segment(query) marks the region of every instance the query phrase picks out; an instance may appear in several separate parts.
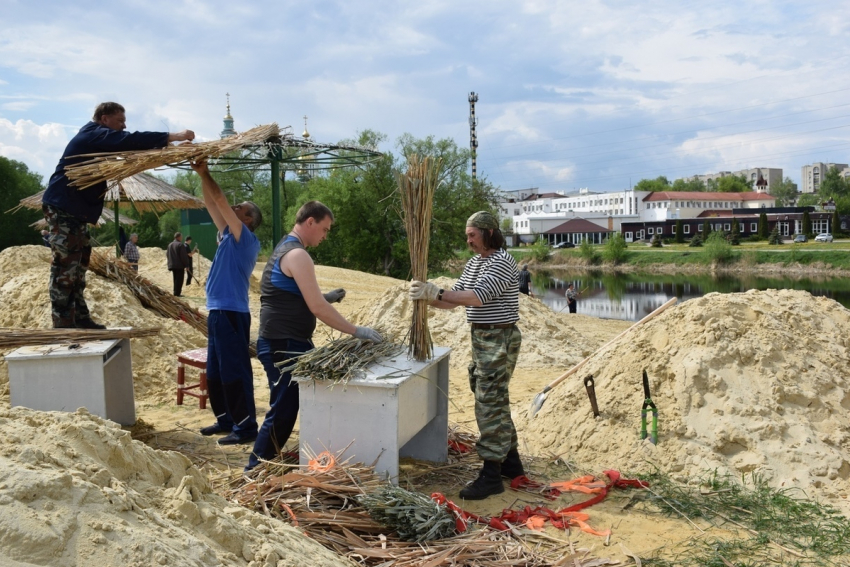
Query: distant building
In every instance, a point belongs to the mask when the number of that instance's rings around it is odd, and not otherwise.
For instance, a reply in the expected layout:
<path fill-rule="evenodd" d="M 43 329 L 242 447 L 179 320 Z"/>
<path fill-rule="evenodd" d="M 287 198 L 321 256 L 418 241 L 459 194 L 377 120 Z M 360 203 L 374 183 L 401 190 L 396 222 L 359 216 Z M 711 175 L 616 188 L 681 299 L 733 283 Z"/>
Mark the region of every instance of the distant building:
<path fill-rule="evenodd" d="M 850 176 L 850 169 L 847 164 L 823 162 L 817 162 L 812 164 L 803 166 L 801 173 L 801 193 L 817 193 L 821 182 L 826 174 L 832 167 L 836 167 L 846 180 Z"/>
<path fill-rule="evenodd" d="M 769 193 L 769 188 L 783 181 L 783 170 L 780 168 L 771 168 L 761 167 L 756 168 L 745 169 L 732 172 L 727 171 L 709 174 L 699 175 L 694 176 L 686 179 L 696 179 L 708 184 L 708 181 L 716 181 L 723 177 L 734 176 L 742 176 L 748 180 L 751 184 L 753 191 L 764 193 Z"/>

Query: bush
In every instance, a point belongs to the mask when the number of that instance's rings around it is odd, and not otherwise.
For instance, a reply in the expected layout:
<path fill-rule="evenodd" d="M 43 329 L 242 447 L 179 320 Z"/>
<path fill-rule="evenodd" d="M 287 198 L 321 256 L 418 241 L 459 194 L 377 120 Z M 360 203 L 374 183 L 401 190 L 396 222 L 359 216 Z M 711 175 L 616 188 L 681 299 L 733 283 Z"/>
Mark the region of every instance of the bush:
<path fill-rule="evenodd" d="M 778 227 L 775 227 L 768 237 L 768 241 L 769 245 L 782 245 L 783 243 L 781 236 L 779 234 Z"/>
<path fill-rule="evenodd" d="M 660 236 L 661 235 L 654 235 L 650 243 L 651 247 L 662 247 L 662 240 Z"/>
<path fill-rule="evenodd" d="M 599 262 L 599 255 L 596 251 L 591 243 L 587 240 L 583 240 L 579 248 L 579 255 L 589 263 L 591 264 L 595 264 Z"/>
<path fill-rule="evenodd" d="M 541 237 L 532 244 L 529 248 L 529 255 L 534 261 L 543 262 L 549 258 L 550 250 L 548 245 L 545 240 Z"/>
<path fill-rule="evenodd" d="M 703 242 L 701 237 L 699 234 L 695 234 L 691 239 L 689 243 L 689 247 L 701 247 L 703 246 Z"/>
<path fill-rule="evenodd" d="M 705 249 L 703 253 L 712 261 L 722 264 L 728 263 L 734 256 L 731 246 L 722 232 L 712 232 L 705 241 Z"/>
<path fill-rule="evenodd" d="M 602 255 L 603 259 L 607 262 L 618 264 L 624 261 L 627 256 L 627 245 L 623 236 L 619 233 L 614 233 L 606 242 Z"/>

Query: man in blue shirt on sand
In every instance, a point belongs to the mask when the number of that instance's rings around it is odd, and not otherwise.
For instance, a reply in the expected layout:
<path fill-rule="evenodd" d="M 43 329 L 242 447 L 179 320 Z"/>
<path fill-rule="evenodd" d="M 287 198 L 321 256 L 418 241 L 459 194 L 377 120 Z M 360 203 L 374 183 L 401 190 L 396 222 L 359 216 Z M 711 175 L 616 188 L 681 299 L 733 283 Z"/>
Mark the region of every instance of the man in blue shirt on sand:
<path fill-rule="evenodd" d="M 214 223 L 223 236 L 210 268 L 206 285 L 208 320 L 207 382 L 211 407 L 217 422 L 200 430 L 203 435 L 228 434 L 219 440 L 220 445 L 251 443 L 256 439 L 258 430 L 255 412 L 252 370 L 249 349 L 251 319 L 248 300 L 249 280 L 257 259 L 261 244 L 253 232 L 262 224 L 262 213 L 255 203 L 246 201 L 231 207 L 219 186 L 212 177 L 205 160 L 191 165 L 201 178 L 204 201 Z"/>
<path fill-rule="evenodd" d="M 107 185 L 105 181 L 82 190 L 70 186 L 65 171 L 66 166 L 82 162 L 92 157 L 76 157 L 86 154 L 163 148 L 173 141 L 192 141 L 195 133 L 188 129 L 178 133 L 156 132 L 126 132 L 125 108 L 114 101 L 98 104 L 91 122 L 82 127 L 68 144 L 49 182 L 43 197 L 43 213 L 48 223 L 49 236 L 48 241 L 53 253 L 49 285 L 54 328 L 71 328 L 102 329 L 106 327 L 93 321 L 84 298 L 85 278 L 91 255 L 91 247 L 87 224 L 96 224 L 102 212 Z"/>

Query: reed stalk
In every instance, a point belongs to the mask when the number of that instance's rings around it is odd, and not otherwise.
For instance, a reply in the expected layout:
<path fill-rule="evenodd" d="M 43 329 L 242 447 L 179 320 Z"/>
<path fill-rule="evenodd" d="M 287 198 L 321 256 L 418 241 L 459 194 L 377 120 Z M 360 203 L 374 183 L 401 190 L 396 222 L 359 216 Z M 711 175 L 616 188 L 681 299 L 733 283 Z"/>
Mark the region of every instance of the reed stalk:
<path fill-rule="evenodd" d="M 439 183 L 442 166 L 442 158 L 423 157 L 413 154 L 408 159 L 408 168 L 406 173 L 396 173 L 397 184 L 401 197 L 411 262 L 411 273 L 414 280 L 427 281 L 430 236 L 434 194 Z M 424 301 L 414 301 L 410 331 L 409 354 L 417 361 L 429 360 L 433 355 L 433 345 L 428 324 L 428 303 Z"/>

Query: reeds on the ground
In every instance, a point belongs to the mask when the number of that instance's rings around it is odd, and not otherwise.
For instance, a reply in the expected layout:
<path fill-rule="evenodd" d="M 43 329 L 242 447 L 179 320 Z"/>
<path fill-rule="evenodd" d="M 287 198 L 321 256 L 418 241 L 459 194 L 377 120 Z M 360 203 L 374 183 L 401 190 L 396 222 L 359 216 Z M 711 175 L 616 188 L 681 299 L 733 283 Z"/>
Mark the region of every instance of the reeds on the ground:
<path fill-rule="evenodd" d="M 0 349 L 10 349 L 25 346 L 78 343 L 85 341 L 148 337 L 156 335 L 160 332 L 160 328 L 136 329 L 109 329 L 101 330 L 79 329 L 23 329 L 2 327 L 0 331 Z"/>
<path fill-rule="evenodd" d="M 414 154 L 408 157 L 408 167 L 405 173 L 396 172 L 397 184 L 401 197 L 411 262 L 411 272 L 413 280 L 428 281 L 428 259 L 434 195 L 440 180 L 440 173 L 442 166 L 442 158 L 423 157 Z M 428 303 L 424 301 L 415 301 L 413 307 L 413 312 L 410 333 L 409 353 L 417 361 L 429 360 L 433 355 L 433 346 L 428 325 Z"/>

